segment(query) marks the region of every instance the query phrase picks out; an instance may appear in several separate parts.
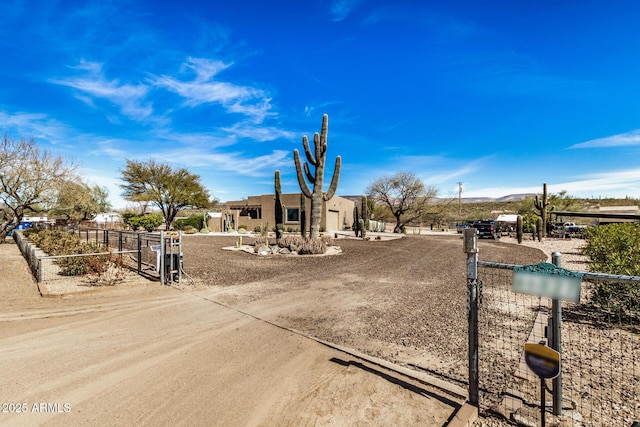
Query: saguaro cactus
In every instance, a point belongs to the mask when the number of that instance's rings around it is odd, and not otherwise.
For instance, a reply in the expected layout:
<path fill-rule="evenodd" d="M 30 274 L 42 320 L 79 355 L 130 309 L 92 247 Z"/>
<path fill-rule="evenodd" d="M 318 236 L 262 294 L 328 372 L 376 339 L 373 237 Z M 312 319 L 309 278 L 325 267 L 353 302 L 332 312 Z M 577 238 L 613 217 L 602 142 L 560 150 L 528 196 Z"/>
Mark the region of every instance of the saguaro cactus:
<path fill-rule="evenodd" d="M 300 218 L 301 234 L 302 238 L 306 238 L 306 198 L 304 194 L 300 192 L 300 212 L 299 210 Z"/>
<path fill-rule="evenodd" d="M 361 211 L 362 227 L 361 234 L 362 238 L 365 238 L 366 233 L 369 225 L 368 212 L 367 198 L 366 196 L 362 196 L 361 203 Z"/>
<path fill-rule="evenodd" d="M 541 200 L 537 194 L 535 197 L 534 206 L 539 212 L 542 219 L 542 229 L 537 231 L 543 235 L 546 235 L 547 229 L 547 215 L 556 208 L 553 206 L 549 206 L 547 194 L 547 183 L 543 183 L 543 192 Z"/>
<path fill-rule="evenodd" d="M 314 133 L 314 152 L 310 151 L 309 143 L 306 135 L 303 136 L 303 145 L 307 160 L 304 164 L 304 173 L 298 150 L 294 148 L 294 160 L 299 184 L 303 194 L 311 200 L 310 235 L 311 238 L 319 237 L 323 201 L 327 201 L 331 199 L 335 193 L 338 184 L 341 164 L 341 157 L 337 156 L 332 180 L 329 188 L 327 192 L 323 192 L 324 171 L 325 165 L 327 146 L 328 122 L 328 115 L 324 114 L 322 122 L 321 133 Z M 311 191 L 304 177 L 313 185 L 313 190 Z M 314 167 L 314 174 L 311 173 L 309 163 Z"/>
<path fill-rule="evenodd" d="M 284 207 L 282 203 L 282 196 L 280 174 L 279 170 L 276 169 L 274 178 L 275 188 L 275 210 L 276 232 L 276 239 L 280 239 L 284 230 Z"/>
<path fill-rule="evenodd" d="M 361 236 L 359 237 L 365 238 L 369 223 L 368 218 L 368 211 L 367 198 L 366 196 L 362 196 L 360 209 L 356 204 L 353 211 L 354 223 L 353 227 L 356 237 Z"/>

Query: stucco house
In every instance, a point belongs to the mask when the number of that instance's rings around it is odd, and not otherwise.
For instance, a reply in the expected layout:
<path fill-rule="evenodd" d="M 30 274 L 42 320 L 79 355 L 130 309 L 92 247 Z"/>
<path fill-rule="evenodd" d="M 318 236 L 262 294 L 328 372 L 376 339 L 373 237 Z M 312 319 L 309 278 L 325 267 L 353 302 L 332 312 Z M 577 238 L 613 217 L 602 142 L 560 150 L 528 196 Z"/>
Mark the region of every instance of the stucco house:
<path fill-rule="evenodd" d="M 258 226 L 262 227 L 268 223 L 268 229 L 272 230 L 276 225 L 275 216 L 275 194 L 266 194 L 258 196 L 250 196 L 244 200 L 227 202 L 225 212 L 231 214 L 235 223 L 238 227 L 243 226 L 250 232 Z M 354 202 L 345 198 L 335 196 L 327 202 L 323 202 L 322 217 L 320 225 L 321 229 L 327 232 L 332 232 L 350 229 L 353 223 Z M 284 230 L 294 230 L 299 231 L 301 226 L 300 219 L 300 210 L 301 202 L 300 193 L 282 194 L 282 201 L 284 205 Z M 306 229 L 310 231 L 311 201 L 305 197 L 306 221 Z M 211 224 L 210 229 L 217 228 L 217 224 Z M 220 218 L 212 218 L 213 222 L 218 222 Z"/>

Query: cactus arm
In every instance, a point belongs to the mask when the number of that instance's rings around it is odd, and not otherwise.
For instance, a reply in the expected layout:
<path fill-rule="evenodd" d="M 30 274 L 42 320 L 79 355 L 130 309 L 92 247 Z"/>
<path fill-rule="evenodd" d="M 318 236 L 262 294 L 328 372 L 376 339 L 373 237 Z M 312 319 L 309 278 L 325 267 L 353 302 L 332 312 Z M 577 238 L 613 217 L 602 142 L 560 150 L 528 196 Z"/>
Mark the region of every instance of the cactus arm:
<path fill-rule="evenodd" d="M 317 161 L 315 160 L 318 158 L 314 158 L 309 145 L 308 139 L 306 135 L 304 135 L 303 138 L 303 145 L 306 157 L 309 163 L 315 166 L 317 165 Z M 314 138 L 315 140 L 315 135 Z"/>
<path fill-rule="evenodd" d="M 325 114 L 323 116 L 321 128 L 320 141 L 319 147 L 320 153 L 322 158 L 324 158 L 327 148 L 328 125 L 328 116 L 329 115 Z"/>
<path fill-rule="evenodd" d="M 330 200 L 334 195 L 337 189 L 340 174 L 341 164 L 341 156 L 337 156 L 333 175 L 330 186 L 327 192 L 323 194 L 323 200 L 326 201 Z"/>
<path fill-rule="evenodd" d="M 315 155 L 316 163 L 314 163 L 314 166 L 318 166 L 323 154 L 321 143 L 321 139 L 320 135 L 316 132 L 315 134 L 314 132 L 314 141 Z"/>
<path fill-rule="evenodd" d="M 304 165 L 304 171 L 306 176 L 310 183 L 315 184 L 315 178 L 311 173 L 309 168 L 308 163 L 305 162 Z"/>
<path fill-rule="evenodd" d="M 303 194 L 310 199 L 312 195 L 302 173 L 302 168 L 301 170 L 299 154 L 298 149 L 294 149 L 294 161 L 296 168 L 298 182 Z M 306 167 L 306 162 L 305 165 Z"/>
<path fill-rule="evenodd" d="M 536 209 L 541 210 L 542 208 L 541 203 L 538 197 L 538 195 L 536 195 L 535 198 L 534 205 Z"/>

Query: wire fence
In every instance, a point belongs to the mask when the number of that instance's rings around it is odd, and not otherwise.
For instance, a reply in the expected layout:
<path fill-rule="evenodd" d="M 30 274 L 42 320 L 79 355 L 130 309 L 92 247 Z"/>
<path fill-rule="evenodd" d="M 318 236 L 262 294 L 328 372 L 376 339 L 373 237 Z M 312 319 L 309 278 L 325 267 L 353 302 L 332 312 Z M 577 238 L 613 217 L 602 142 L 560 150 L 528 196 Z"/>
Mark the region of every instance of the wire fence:
<path fill-rule="evenodd" d="M 547 388 L 551 383 L 561 389 L 560 409 L 556 417 L 551 415 L 552 397 L 550 392 L 544 406 L 548 409 L 546 418 L 551 422 L 562 420 L 566 425 L 587 426 L 630 426 L 640 418 L 640 320 L 637 314 L 630 313 L 621 307 L 604 309 L 592 302 L 603 281 L 608 282 L 607 289 L 615 288 L 621 299 L 634 298 L 640 283 L 640 278 L 626 278 L 631 287 L 615 281 L 621 277 L 586 273 L 582 281 L 581 303 L 562 302 L 561 341 L 561 376 L 559 380 L 547 380 Z M 541 381 L 527 366 L 523 357 L 525 343 L 535 343 L 551 339 L 549 320 L 552 314 L 552 301 L 548 298 L 515 293 L 511 289 L 513 275 L 512 266 L 498 268 L 490 263 L 479 262 L 478 274 L 481 284 L 478 315 L 479 412 L 486 414 L 498 414 L 513 422 L 528 423 L 541 423 Z"/>
<path fill-rule="evenodd" d="M 81 265 L 89 263 L 102 264 L 107 257 L 112 264 L 135 271 L 139 274 L 153 280 L 159 280 L 163 283 L 176 281 L 180 281 L 182 269 L 182 234 L 166 236 L 163 232 L 157 233 L 142 233 L 130 231 L 95 228 L 83 228 L 69 229 L 56 226 L 50 226 L 47 228 L 65 231 L 77 235 L 80 239 L 88 243 L 93 243 L 103 251 L 89 254 L 80 254 L 49 256 L 34 246 L 20 232 L 14 233 L 14 238 L 27 261 L 37 282 L 62 280 L 71 276 L 83 274 L 83 269 Z"/>

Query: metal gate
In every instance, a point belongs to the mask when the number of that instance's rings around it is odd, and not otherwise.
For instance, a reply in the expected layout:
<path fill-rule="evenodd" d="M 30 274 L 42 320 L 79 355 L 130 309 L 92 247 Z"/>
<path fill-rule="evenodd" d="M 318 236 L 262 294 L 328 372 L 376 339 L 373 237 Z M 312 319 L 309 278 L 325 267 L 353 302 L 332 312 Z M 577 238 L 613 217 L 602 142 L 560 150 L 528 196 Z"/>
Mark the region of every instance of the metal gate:
<path fill-rule="evenodd" d="M 617 284 L 629 283 L 640 288 L 640 277 L 618 276 L 584 272 L 574 272 L 582 276 L 580 304 L 539 296 L 517 293 L 512 290 L 514 269 L 520 269 L 524 266 L 478 261 L 476 230 L 465 230 L 464 244 L 467 255 L 467 272 L 469 339 L 469 402 L 478 407 L 481 415 L 503 418 L 522 425 L 546 425 L 589 426 L 630 426 L 640 419 L 640 321 L 638 315 L 621 310 L 604 309 L 593 302 L 593 293 L 605 282 Z M 555 380 L 543 380 L 547 391 L 543 404 L 542 380 L 529 369 L 524 359 L 524 343 L 543 343 L 560 352 L 561 374 Z M 561 253 L 554 253 L 553 259 L 555 266 L 561 266 Z M 544 421 L 541 414 L 546 407 Z"/>

